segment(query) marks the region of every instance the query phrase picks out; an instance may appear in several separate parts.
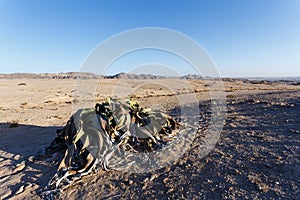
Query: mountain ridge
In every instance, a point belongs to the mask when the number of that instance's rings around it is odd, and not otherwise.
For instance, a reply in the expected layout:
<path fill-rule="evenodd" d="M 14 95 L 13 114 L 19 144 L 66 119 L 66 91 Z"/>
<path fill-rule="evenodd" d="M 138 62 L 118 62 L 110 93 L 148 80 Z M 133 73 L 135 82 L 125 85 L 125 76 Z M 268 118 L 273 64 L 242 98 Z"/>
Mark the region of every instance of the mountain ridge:
<path fill-rule="evenodd" d="M 179 77 L 173 77 L 161 76 L 149 74 L 140 74 L 126 73 L 122 72 L 114 75 L 100 75 L 88 72 L 63 72 L 61 73 L 18 73 L 4 74 L 0 74 L 0 79 L 18 79 L 22 78 L 35 79 L 162 79 L 169 78 L 190 79 L 201 79 L 203 78 L 199 75 L 192 75 L 190 74 Z"/>

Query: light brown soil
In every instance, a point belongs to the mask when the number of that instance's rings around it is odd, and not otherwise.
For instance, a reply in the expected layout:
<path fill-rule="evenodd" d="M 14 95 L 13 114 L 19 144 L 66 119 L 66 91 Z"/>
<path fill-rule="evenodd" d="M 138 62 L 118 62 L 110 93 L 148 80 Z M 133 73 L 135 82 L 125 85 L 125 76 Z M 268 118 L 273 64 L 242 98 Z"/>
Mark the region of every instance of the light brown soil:
<path fill-rule="evenodd" d="M 75 103 L 93 106 L 95 102 L 99 102 L 112 95 L 118 94 L 119 97 L 125 97 L 129 93 L 145 106 L 161 109 L 176 117 L 176 108 L 180 107 L 177 97 L 181 95 L 195 94 L 198 100 L 202 118 L 199 123 L 200 130 L 191 147 L 177 163 L 150 173 L 138 174 L 126 174 L 116 171 L 105 172 L 101 170 L 89 176 L 83 178 L 81 182 L 71 186 L 57 197 L 63 199 L 147 199 L 215 199 L 219 198 L 238 199 L 243 198 L 288 199 L 300 199 L 300 193 L 300 157 L 300 86 L 277 83 L 268 83 L 254 84 L 239 80 L 226 80 L 224 83 L 227 100 L 226 123 L 216 145 L 210 153 L 204 158 L 199 157 L 202 150 L 203 141 L 201 136 L 205 134 L 210 120 L 210 94 L 211 86 L 217 81 L 211 80 L 190 80 L 184 83 L 174 79 L 152 80 L 100 79 L 94 98 L 81 99 L 77 95 L 78 89 L 74 79 L 0 79 L 0 199 L 41 199 L 40 193 L 58 167 L 44 160 L 34 160 L 33 156 L 49 145 L 51 141 L 55 136 L 55 129 L 64 125 L 75 108 Z M 92 84 L 94 80 L 83 80 Z M 218 91 L 223 88 L 213 88 Z M 189 104 L 188 97 L 185 103 Z M 129 87 L 133 90 L 127 92 Z"/>

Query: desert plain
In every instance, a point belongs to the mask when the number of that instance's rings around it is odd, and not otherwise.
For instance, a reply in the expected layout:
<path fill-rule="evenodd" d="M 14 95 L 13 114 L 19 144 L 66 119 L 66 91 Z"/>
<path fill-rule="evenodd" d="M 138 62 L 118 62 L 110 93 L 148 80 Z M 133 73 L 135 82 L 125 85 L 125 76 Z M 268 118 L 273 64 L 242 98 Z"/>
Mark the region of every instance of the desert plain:
<path fill-rule="evenodd" d="M 199 122 L 193 125 L 199 129 L 189 148 L 177 162 L 148 173 L 137 173 L 131 174 L 118 171 L 105 171 L 100 169 L 85 177 L 56 196 L 55 199 L 236 199 L 300 199 L 300 83 L 285 81 L 262 81 L 242 79 L 186 79 L 166 78 L 162 79 L 142 77 L 133 79 L 129 77 L 101 78 L 88 78 L 81 80 L 70 77 L 59 78 L 50 76 L 46 77 L 14 77 L 2 75 L 0 81 L 0 199 L 43 199 L 42 193 L 44 188 L 57 169 L 57 165 L 45 160 L 34 158 L 37 154 L 50 144 L 56 135 L 56 129 L 63 127 L 72 114 L 78 107 L 85 106 L 93 107 L 95 102 L 102 102 L 109 96 L 124 98 L 131 97 L 139 101 L 142 106 L 161 110 L 176 118 L 178 114 L 178 108 L 192 103 L 189 94 L 195 97 L 199 106 Z M 213 92 L 221 91 L 221 96 L 216 95 L 225 101 L 222 113 L 225 120 L 215 146 L 205 156 L 201 156 L 204 144 L 202 139 L 208 130 L 212 112 Z M 178 98 L 184 99 L 179 103 Z M 87 85 L 83 90 L 82 85 Z"/>

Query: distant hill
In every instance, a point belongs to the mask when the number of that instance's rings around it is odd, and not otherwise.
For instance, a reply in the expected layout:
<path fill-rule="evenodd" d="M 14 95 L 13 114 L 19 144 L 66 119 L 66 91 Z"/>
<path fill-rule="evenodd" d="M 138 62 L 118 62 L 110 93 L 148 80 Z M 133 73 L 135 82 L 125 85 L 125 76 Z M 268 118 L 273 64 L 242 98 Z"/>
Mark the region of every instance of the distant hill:
<path fill-rule="evenodd" d="M 159 76 L 148 74 L 142 74 L 136 75 L 138 74 L 131 74 L 125 73 L 121 72 L 123 73 L 119 73 L 115 75 L 109 76 L 104 76 L 104 78 L 111 79 L 160 79 L 167 78 L 163 76 Z"/>
<path fill-rule="evenodd" d="M 191 74 L 186 75 L 179 77 L 172 77 L 160 76 L 149 74 L 131 74 L 122 72 L 115 75 L 109 75 L 105 76 L 87 72 L 67 72 L 65 73 L 38 73 L 40 74 L 32 73 L 20 73 L 4 74 L 0 74 L 0 79 L 58 79 L 133 79 L 137 80 L 152 79 L 161 79 L 170 78 L 175 79 L 198 80 L 204 79 L 217 80 L 221 80 L 219 78 L 207 77 L 203 77 L 199 75 Z M 234 82 L 238 80 L 245 83 L 258 84 L 269 84 L 280 83 L 292 85 L 300 85 L 300 77 L 278 77 L 272 78 L 268 77 L 264 78 L 259 78 L 251 77 L 249 78 L 220 78 L 226 82 Z"/>
<path fill-rule="evenodd" d="M 18 79 L 22 78 L 35 79 L 102 79 L 100 78 L 109 79 L 141 79 L 139 80 L 146 79 L 161 79 L 168 78 L 164 76 L 160 76 L 149 74 L 132 74 L 124 73 L 124 72 L 114 75 L 107 76 L 99 75 L 87 72 L 67 72 L 65 73 L 43 73 L 39 74 L 31 73 L 22 73 L 4 74 L 0 74 L 0 79 Z M 174 78 L 191 79 L 195 78 L 199 78 L 199 76 L 195 75 L 185 75 L 187 76 L 177 77 L 171 77 Z"/>
<path fill-rule="evenodd" d="M 189 75 L 185 75 L 180 78 L 182 79 L 202 79 L 202 76 L 193 74 L 187 74 Z"/>
<path fill-rule="evenodd" d="M 77 78 L 84 79 L 94 79 L 103 78 L 103 76 L 85 72 L 69 72 L 65 73 L 42 73 L 38 74 L 32 73 L 20 73 L 4 74 L 0 74 L 0 79 L 18 79 L 22 78 L 35 79 L 79 79 Z"/>
<path fill-rule="evenodd" d="M 0 74 L 0 79 L 18 79 L 22 78 L 35 79 L 97 79 L 101 78 L 108 79 L 141 79 L 139 80 L 148 79 L 161 79 L 168 78 L 168 77 L 149 74 L 137 74 L 119 73 L 115 75 L 104 76 L 86 72 L 68 72 L 64 73 L 42 73 L 38 74 L 32 73 L 20 73 L 4 74 Z M 202 77 L 198 75 L 184 75 L 186 76 L 178 77 L 173 77 L 171 78 L 192 79 L 199 79 Z"/>

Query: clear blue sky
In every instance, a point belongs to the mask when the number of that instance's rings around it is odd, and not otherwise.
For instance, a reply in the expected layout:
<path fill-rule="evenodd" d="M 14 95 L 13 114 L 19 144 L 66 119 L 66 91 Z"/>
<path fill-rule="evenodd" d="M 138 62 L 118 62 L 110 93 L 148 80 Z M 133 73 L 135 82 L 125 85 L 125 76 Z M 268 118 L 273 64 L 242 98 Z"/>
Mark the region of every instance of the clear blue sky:
<path fill-rule="evenodd" d="M 56 72 L 79 71 L 81 65 L 90 52 L 102 41 L 115 34 L 130 29 L 142 27 L 161 27 L 173 29 L 191 37 L 204 47 L 217 66 L 221 76 L 300 76 L 300 0 L 197 0 L 193 1 L 159 0 L 139 0 L 71 1 L 53 0 L 49 1 L 33 0 L 0 0 L 0 73 L 29 72 Z M 168 59 L 173 60 L 169 55 L 162 55 L 158 56 L 158 52 L 145 51 L 141 54 L 132 54 L 119 60 L 109 72 L 111 74 L 129 70 L 134 65 L 139 65 L 150 61 L 168 64 Z M 177 65 L 177 70 L 186 73 L 194 72 L 183 66 Z"/>

